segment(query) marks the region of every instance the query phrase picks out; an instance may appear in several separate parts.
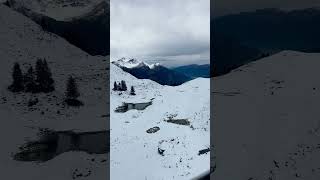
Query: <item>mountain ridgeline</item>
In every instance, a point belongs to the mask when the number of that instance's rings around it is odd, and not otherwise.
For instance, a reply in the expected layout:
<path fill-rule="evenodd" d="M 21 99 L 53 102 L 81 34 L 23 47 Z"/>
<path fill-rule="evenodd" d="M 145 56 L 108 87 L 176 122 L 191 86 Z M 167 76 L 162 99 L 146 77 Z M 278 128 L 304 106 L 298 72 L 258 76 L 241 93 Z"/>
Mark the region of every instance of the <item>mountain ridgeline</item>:
<path fill-rule="evenodd" d="M 178 67 L 170 69 L 159 64 L 154 64 L 150 65 L 141 61 L 134 59 L 129 59 L 123 58 L 112 62 L 112 63 L 139 79 L 149 79 L 154 81 L 162 85 L 177 86 L 189 81 L 198 77 L 209 77 L 210 71 L 210 65 L 190 65 Z"/>
<path fill-rule="evenodd" d="M 189 65 L 182 66 L 176 67 L 171 69 L 177 72 L 182 73 L 192 78 L 202 77 L 205 78 L 209 78 L 210 76 L 210 65 L 208 64 L 200 65 L 194 64 Z"/>
<path fill-rule="evenodd" d="M 265 9 L 224 16 L 215 18 L 211 22 L 212 27 L 211 32 L 213 39 L 211 52 L 213 63 L 212 70 L 215 76 L 223 75 L 240 66 L 247 63 L 278 52 L 284 50 L 292 50 L 306 52 L 320 52 L 320 35 L 318 35 L 320 30 L 320 10 L 311 8 L 301 10 L 283 11 L 276 9 Z"/>
<path fill-rule="evenodd" d="M 146 66 L 141 67 L 129 68 L 123 67 L 122 69 L 127 72 L 140 79 L 150 79 L 157 82 L 162 85 L 166 85 L 175 86 L 180 85 L 192 79 L 192 78 L 189 77 L 181 73 L 172 70 L 162 66 L 158 66 L 152 69 Z"/>

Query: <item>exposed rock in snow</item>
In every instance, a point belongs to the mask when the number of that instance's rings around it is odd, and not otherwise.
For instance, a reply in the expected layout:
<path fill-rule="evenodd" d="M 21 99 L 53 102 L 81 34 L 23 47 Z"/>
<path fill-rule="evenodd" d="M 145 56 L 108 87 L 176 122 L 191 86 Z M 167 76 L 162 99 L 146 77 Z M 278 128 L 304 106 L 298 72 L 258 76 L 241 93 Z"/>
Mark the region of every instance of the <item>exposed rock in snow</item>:
<path fill-rule="evenodd" d="M 146 132 L 150 134 L 151 133 L 155 133 L 160 130 L 160 128 L 156 126 L 154 127 L 153 127 L 147 130 Z"/>
<path fill-rule="evenodd" d="M 229 179 L 236 180 L 249 179 L 253 180 L 262 179 L 271 179 L 290 180 L 298 178 L 305 179 L 320 179 L 319 163 L 320 151 L 319 145 L 320 89 L 319 72 L 320 62 L 320 54 L 310 54 L 291 51 L 284 51 L 275 55 L 250 63 L 235 70 L 228 74 L 213 79 L 214 85 L 211 92 L 214 100 L 212 128 L 216 157 L 216 169 L 211 178 L 219 180 Z"/>

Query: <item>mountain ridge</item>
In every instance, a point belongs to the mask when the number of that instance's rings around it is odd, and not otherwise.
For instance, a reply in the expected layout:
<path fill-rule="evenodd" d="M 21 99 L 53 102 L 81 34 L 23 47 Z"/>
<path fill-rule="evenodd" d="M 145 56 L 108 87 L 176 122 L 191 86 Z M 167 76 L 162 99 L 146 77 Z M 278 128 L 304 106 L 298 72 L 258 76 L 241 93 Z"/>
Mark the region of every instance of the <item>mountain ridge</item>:
<path fill-rule="evenodd" d="M 184 74 L 190 77 L 195 78 L 200 77 L 209 78 L 210 76 L 210 64 L 205 64 L 201 65 L 195 64 L 190 64 L 192 65 L 187 65 L 179 66 L 171 69 L 173 69 L 173 70 Z"/>
<path fill-rule="evenodd" d="M 148 64 L 142 61 L 134 59 L 135 58 L 121 58 L 121 59 L 114 61 L 111 63 L 119 67 L 137 78 L 142 79 L 150 79 L 157 82 L 162 85 L 166 85 L 175 86 L 180 85 L 192 79 L 184 74 L 175 71 L 170 69 L 163 66 L 159 63 L 152 64 Z"/>
<path fill-rule="evenodd" d="M 320 37 L 318 32 L 320 31 L 320 9 L 316 8 L 312 8 L 283 11 L 285 10 L 270 9 L 262 9 L 254 11 L 245 12 L 222 16 L 217 17 L 211 20 L 211 26 L 216 28 L 211 28 L 212 40 L 211 54 L 213 75 L 217 76 L 225 74 L 242 65 L 279 52 L 285 50 L 289 50 L 305 52 L 320 52 Z"/>

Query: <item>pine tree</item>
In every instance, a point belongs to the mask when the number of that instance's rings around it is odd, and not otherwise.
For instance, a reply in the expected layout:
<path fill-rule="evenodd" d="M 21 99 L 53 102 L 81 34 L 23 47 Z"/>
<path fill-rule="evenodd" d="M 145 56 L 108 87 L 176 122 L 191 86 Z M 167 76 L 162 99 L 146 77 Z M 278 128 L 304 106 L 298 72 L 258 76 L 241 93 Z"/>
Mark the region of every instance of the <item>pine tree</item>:
<path fill-rule="evenodd" d="M 34 75 L 33 69 L 31 65 L 27 72 L 24 76 L 24 81 L 25 85 L 24 87 L 26 92 L 30 92 L 35 93 L 37 91 L 36 86 Z"/>
<path fill-rule="evenodd" d="M 131 95 L 136 95 L 135 92 L 135 91 L 133 86 L 131 86 L 130 96 Z"/>
<path fill-rule="evenodd" d="M 45 81 L 44 86 L 44 92 L 51 92 L 55 90 L 54 85 L 54 80 L 53 80 L 51 71 L 49 67 L 48 66 L 46 59 L 43 59 L 43 63 L 42 61 L 44 72 L 44 76 L 45 74 L 44 79 L 45 80 L 44 83 Z"/>
<path fill-rule="evenodd" d="M 67 83 L 66 98 L 69 99 L 77 99 L 80 95 L 75 79 L 71 76 L 69 76 Z"/>
<path fill-rule="evenodd" d="M 40 92 L 43 90 L 43 80 L 44 82 L 43 77 L 44 76 L 43 73 L 44 75 L 43 68 L 43 63 L 41 59 L 38 59 L 36 62 L 35 71 L 36 75 L 36 79 L 37 91 Z"/>
<path fill-rule="evenodd" d="M 117 90 L 120 91 L 122 91 L 121 83 L 119 82 L 117 86 Z"/>
<path fill-rule="evenodd" d="M 118 90 L 118 86 L 116 82 L 117 81 L 114 81 L 114 85 L 113 90 L 116 91 Z"/>
<path fill-rule="evenodd" d="M 13 82 L 13 83 L 7 88 L 13 92 L 18 92 L 23 90 L 23 78 L 22 71 L 21 71 L 19 63 L 15 63 L 14 65 L 12 74 Z"/>
<path fill-rule="evenodd" d="M 127 89 L 127 88 L 126 84 L 124 80 L 122 80 L 121 83 L 121 89 L 122 91 L 126 91 Z"/>
<path fill-rule="evenodd" d="M 82 102 L 77 99 L 80 95 L 79 90 L 78 92 L 78 87 L 75 80 L 72 76 L 69 76 L 67 83 L 66 96 L 65 102 L 69 105 L 72 106 L 82 106 L 83 104 Z"/>
<path fill-rule="evenodd" d="M 52 75 L 47 63 L 47 62 L 45 59 L 41 60 L 42 59 L 38 59 L 36 63 L 36 82 L 38 87 L 38 91 L 43 92 L 49 92 L 54 91 L 54 80 L 52 79 Z"/>

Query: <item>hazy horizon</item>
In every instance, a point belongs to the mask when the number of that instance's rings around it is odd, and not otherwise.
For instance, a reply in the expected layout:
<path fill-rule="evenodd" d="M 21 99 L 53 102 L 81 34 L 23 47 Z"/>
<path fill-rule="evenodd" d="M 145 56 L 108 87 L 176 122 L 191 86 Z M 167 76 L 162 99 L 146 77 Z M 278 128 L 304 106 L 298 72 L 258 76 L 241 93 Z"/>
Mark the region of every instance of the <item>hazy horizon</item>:
<path fill-rule="evenodd" d="M 258 1 L 254 0 L 227 0 L 223 1 L 212 1 L 211 6 L 212 12 L 211 16 L 214 17 L 223 16 L 233 14 L 237 14 L 243 12 L 247 12 L 254 11 L 259 9 L 274 8 L 284 10 L 306 9 L 307 8 L 319 8 L 320 6 L 320 1 L 316 0 L 303 0 L 305 1 L 297 0 L 284 0 L 280 1 L 276 0 L 262 0 Z"/>

